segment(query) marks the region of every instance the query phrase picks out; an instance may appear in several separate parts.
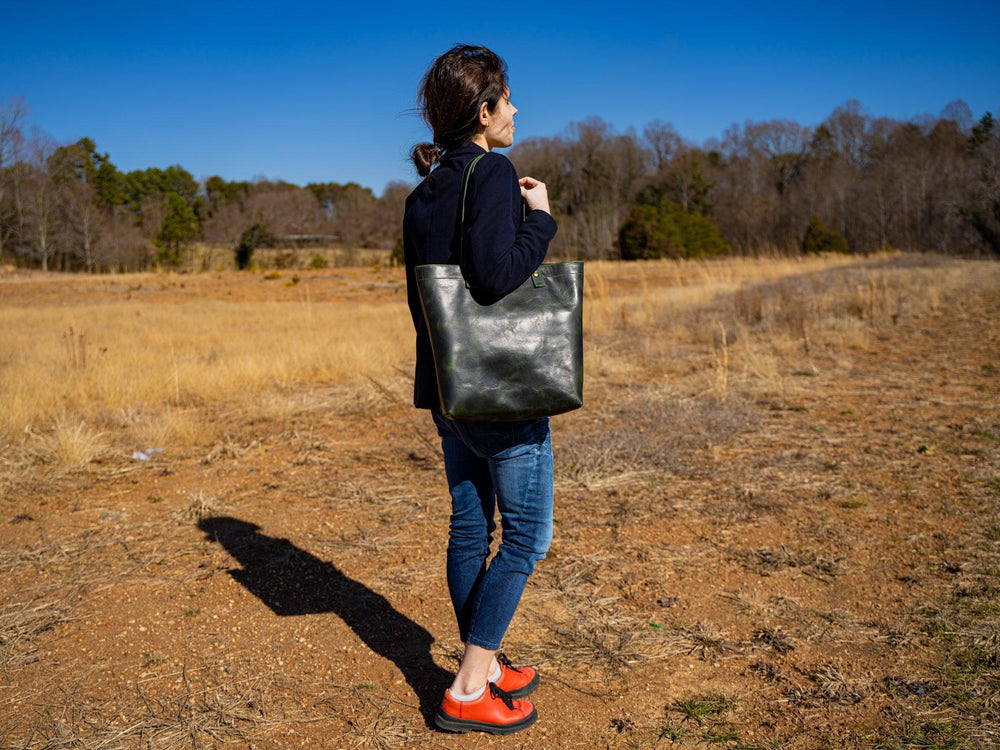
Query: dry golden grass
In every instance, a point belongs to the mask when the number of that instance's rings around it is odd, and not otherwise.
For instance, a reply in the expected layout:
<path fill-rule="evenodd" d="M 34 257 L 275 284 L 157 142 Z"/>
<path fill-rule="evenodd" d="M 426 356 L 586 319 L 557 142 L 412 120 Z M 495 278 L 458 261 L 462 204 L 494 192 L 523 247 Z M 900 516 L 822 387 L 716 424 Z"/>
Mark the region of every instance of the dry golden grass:
<path fill-rule="evenodd" d="M 26 307 L 0 306 L 0 351 L 5 353 L 0 382 L 5 407 L 0 412 L 0 442 L 21 449 L 46 465 L 72 471 L 102 457 L 109 449 L 189 446 L 210 443 L 218 436 L 218 410 L 258 413 L 262 420 L 285 418 L 303 406 L 295 398 L 282 396 L 289 384 L 334 384 L 338 387 L 363 391 L 367 377 L 383 374 L 404 363 L 412 334 L 405 307 L 392 305 L 354 305 L 301 302 L 230 302 L 208 299 L 202 301 L 142 304 L 124 300 L 68 306 L 49 304 Z"/>
<path fill-rule="evenodd" d="M 7 309 L 0 347 L 12 354 L 4 373 L 3 387 L 10 399 L 3 426 L 8 435 L 35 425 L 51 425 L 68 413 L 95 423 L 126 421 L 148 409 L 182 408 L 227 401 L 237 395 L 246 402 L 256 401 L 256 393 L 289 383 L 322 382 L 357 384 L 368 373 L 380 373 L 397 361 L 399 350 L 409 343 L 409 322 L 400 311 L 384 305 L 378 308 L 260 303 L 206 303 L 153 306 L 135 312 L 134 306 L 113 304 L 62 309 Z M 67 354 L 67 337 L 76 340 L 73 351 L 87 354 Z"/>
<path fill-rule="evenodd" d="M 20 286 L 31 284 L 44 288 L 35 304 L 0 303 L 1 394 L 0 437 L 12 469 L 41 466 L 60 472 L 78 470 L 109 455 L 155 447 L 188 448 L 209 445 L 225 437 L 225 414 L 251 415 L 261 421 L 281 422 L 322 408 L 367 408 L 385 397 L 408 398 L 406 387 L 387 388 L 382 381 L 404 377 L 412 366 L 412 331 L 401 293 L 396 304 L 366 301 L 362 293 L 354 304 L 313 300 L 308 283 L 285 295 L 300 277 L 262 276 L 271 291 L 254 300 L 229 299 L 225 274 L 184 275 L 138 274 L 116 277 L 9 275 L 0 280 L 16 301 Z M 585 319 L 587 387 L 660 382 L 669 373 L 667 392 L 676 391 L 683 379 L 668 371 L 678 354 L 708 346 L 712 354 L 694 366 L 694 393 L 724 400 L 733 387 L 770 395 L 784 395 L 790 375 L 820 373 L 826 363 L 849 364 L 852 351 L 877 345 L 874 329 L 906 313 L 933 314 L 942 299 L 982 272 L 982 283 L 992 283 L 993 267 L 944 260 L 931 264 L 888 258 L 861 259 L 840 256 L 817 258 L 735 258 L 702 262 L 590 263 L 587 267 Z M 357 282 L 358 288 L 392 285 L 401 290 L 402 273 L 397 268 Z M 295 390 L 302 384 L 329 386 L 339 395 L 325 398 Z M 76 301 L 63 300 L 58 291 L 72 283 Z M 110 284 L 128 291 L 123 295 L 108 294 Z"/>
<path fill-rule="evenodd" d="M 662 261 L 636 265 L 603 262 L 587 264 L 586 314 L 588 382 L 608 380 L 624 383 L 646 383 L 663 375 L 665 365 L 696 349 L 712 348 L 712 356 L 703 362 L 700 395 L 711 394 L 723 399 L 733 386 L 768 395 L 783 395 L 790 375 L 820 375 L 825 365 L 849 366 L 852 351 L 868 351 L 883 344 L 885 326 L 891 327 L 903 316 L 934 315 L 945 297 L 954 297 L 959 290 L 996 288 L 999 274 L 995 264 L 885 256 L 863 259 L 838 256 L 818 258 L 731 259 L 685 263 Z"/>

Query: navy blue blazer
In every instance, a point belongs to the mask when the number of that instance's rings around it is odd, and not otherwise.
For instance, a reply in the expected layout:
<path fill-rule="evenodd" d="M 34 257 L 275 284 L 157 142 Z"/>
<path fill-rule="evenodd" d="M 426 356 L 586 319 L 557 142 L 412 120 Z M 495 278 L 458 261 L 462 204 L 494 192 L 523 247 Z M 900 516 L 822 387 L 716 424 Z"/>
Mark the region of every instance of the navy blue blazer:
<path fill-rule="evenodd" d="M 408 304 L 416 333 L 416 362 L 414 386 L 414 405 L 419 408 L 440 409 L 440 401 L 429 338 L 426 331 L 413 269 L 422 264 L 459 263 L 461 220 L 459 203 L 462 173 L 467 164 L 479 154 L 487 153 L 476 165 L 468 189 L 466 212 L 463 269 L 473 297 L 484 305 L 495 302 L 525 282 L 543 261 L 558 227 L 551 215 L 543 211 L 532 211 L 522 220 L 522 203 L 516 170 L 505 156 L 471 143 L 445 153 L 439 163 L 407 198 L 403 223 L 403 234 Z"/>

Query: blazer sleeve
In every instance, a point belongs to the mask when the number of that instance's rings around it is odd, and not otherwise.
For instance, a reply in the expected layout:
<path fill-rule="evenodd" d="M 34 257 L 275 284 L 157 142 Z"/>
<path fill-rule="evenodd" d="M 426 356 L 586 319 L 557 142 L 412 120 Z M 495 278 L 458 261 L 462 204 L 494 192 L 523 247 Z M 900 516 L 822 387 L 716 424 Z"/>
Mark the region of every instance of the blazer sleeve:
<path fill-rule="evenodd" d="M 482 304 L 492 304 L 521 285 L 543 262 L 550 243 L 557 231 L 557 225 L 551 215 L 543 211 L 531 211 L 522 223 L 522 201 L 516 172 L 510 161 L 501 154 L 490 152 L 477 163 L 469 183 L 463 232 L 462 267 L 473 297 Z"/>

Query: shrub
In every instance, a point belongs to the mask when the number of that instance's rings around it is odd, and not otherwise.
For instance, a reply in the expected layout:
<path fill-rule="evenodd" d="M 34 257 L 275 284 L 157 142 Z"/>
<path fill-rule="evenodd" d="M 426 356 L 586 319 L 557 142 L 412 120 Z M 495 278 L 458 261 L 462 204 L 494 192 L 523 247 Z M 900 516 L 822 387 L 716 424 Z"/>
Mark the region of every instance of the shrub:
<path fill-rule="evenodd" d="M 827 229 L 817 214 L 812 214 L 801 245 L 803 252 L 807 254 L 817 254 L 830 252 L 846 254 L 850 252 L 847 242 L 836 230 Z"/>
<path fill-rule="evenodd" d="M 252 225 L 246 228 L 241 234 L 235 249 L 235 258 L 238 269 L 244 270 L 250 267 L 254 251 L 259 247 L 273 247 L 276 243 L 276 239 L 269 229 L 268 223 L 262 217 L 258 216 Z"/>
<path fill-rule="evenodd" d="M 619 246 L 623 260 L 666 258 L 698 258 L 726 253 L 730 249 L 713 223 L 705 217 L 688 213 L 673 201 L 664 198 L 654 205 L 650 204 L 641 205 L 634 209 L 619 233 Z"/>

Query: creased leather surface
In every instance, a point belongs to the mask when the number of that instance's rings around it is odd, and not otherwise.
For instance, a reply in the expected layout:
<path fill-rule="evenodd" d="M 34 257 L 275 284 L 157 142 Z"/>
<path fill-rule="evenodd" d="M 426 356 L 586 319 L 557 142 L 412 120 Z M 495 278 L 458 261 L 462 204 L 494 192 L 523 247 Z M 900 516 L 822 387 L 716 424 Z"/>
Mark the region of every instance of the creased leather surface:
<path fill-rule="evenodd" d="M 452 419 L 499 421 L 556 415 L 582 406 L 583 365 L 582 320 L 583 263 L 578 261 L 541 265 L 536 273 L 543 275 L 546 284 L 536 288 L 531 279 L 493 305 L 481 305 L 472 298 L 458 265 L 423 265 L 415 267 L 415 276 L 430 337 L 444 415 Z"/>

